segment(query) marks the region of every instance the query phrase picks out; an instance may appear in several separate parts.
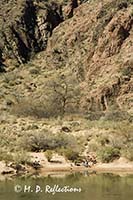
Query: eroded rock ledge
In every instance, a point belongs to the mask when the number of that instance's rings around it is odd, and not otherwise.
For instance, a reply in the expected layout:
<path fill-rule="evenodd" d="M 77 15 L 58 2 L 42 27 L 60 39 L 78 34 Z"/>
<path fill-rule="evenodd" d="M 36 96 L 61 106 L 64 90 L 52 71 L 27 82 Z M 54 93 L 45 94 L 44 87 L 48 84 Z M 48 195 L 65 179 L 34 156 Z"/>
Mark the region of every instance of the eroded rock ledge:
<path fill-rule="evenodd" d="M 61 6 L 54 2 L 50 3 L 46 3 L 45 1 L 41 1 L 19 0 L 18 1 L 12 0 L 7 1 L 2 1 L 2 5 L 0 11 L 0 17 L 1 15 L 0 24 L 0 48 L 1 56 L 0 61 L 2 64 L 2 59 L 6 60 L 7 59 L 15 59 L 19 63 L 23 63 L 29 60 L 31 56 L 35 53 L 43 50 L 46 48 L 48 37 L 52 35 L 52 31 L 63 19 L 62 17 Z"/>

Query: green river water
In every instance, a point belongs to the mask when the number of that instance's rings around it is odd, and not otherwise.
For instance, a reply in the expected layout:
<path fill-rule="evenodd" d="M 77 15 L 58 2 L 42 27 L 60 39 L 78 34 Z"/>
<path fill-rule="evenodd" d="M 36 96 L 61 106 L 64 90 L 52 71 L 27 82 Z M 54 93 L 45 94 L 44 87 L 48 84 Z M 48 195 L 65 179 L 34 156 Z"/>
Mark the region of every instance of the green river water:
<path fill-rule="evenodd" d="M 23 178 L 15 178 L 11 180 L 0 181 L 0 200 L 133 200 L 133 175 L 121 175 L 121 176 L 113 174 L 90 174 L 86 172 L 82 173 L 74 173 L 66 175 L 60 176 L 50 176 L 41 178 L 37 177 Z M 71 188 L 77 188 L 76 192 L 55 192 L 55 194 L 51 188 L 51 192 L 49 188 L 58 187 L 57 189 L 62 188 L 66 186 L 70 189 Z"/>

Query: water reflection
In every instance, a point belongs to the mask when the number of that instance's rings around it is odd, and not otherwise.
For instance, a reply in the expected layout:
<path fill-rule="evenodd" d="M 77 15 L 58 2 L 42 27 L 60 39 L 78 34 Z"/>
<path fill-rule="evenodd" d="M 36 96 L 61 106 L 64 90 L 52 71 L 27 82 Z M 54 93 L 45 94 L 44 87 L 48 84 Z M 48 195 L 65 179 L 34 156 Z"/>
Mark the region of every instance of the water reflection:
<path fill-rule="evenodd" d="M 85 171 L 81 173 L 71 173 L 66 175 L 64 174 L 58 173 L 56 177 L 55 174 L 50 174 L 46 177 L 38 177 L 38 174 L 34 175 L 34 177 L 29 177 L 27 178 L 23 177 L 18 177 L 12 180 L 1 181 L 0 184 L 0 199 L 3 200 L 11 199 L 16 200 L 37 200 L 35 199 L 41 200 L 45 199 L 50 200 L 82 200 L 80 199 L 89 200 L 123 200 L 127 199 L 128 200 L 132 200 L 133 198 L 133 175 L 121 176 L 114 174 L 109 173 L 103 174 L 97 174 L 94 172 L 88 173 L 90 172 Z M 50 193 L 45 193 L 45 189 L 46 185 L 48 185 L 53 188 L 54 186 L 55 185 L 59 187 L 69 186 L 71 189 L 71 187 L 82 188 L 81 192 L 73 193 L 75 192 L 68 193 L 58 192 L 53 195 Z M 20 185 L 23 189 L 25 185 L 27 186 L 31 186 L 31 188 L 36 188 L 36 184 L 37 185 L 44 189 L 44 191 L 42 192 L 35 193 L 35 190 L 34 192 L 30 192 L 24 193 L 24 191 L 22 191 L 17 193 L 13 190 L 16 185 Z"/>

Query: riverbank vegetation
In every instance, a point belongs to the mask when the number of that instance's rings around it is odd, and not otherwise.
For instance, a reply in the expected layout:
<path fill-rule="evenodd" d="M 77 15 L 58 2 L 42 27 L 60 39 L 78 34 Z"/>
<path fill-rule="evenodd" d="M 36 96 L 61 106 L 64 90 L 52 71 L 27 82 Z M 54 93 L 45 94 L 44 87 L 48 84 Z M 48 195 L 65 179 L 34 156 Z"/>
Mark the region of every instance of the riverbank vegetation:
<path fill-rule="evenodd" d="M 119 158 L 124 157 L 133 162 L 133 155 L 132 148 L 133 140 L 132 129 L 133 127 L 129 119 L 121 121 L 119 120 L 114 120 L 114 115 L 112 120 L 106 119 L 102 117 L 98 120 L 90 120 L 85 117 L 84 118 L 77 115 L 72 115 L 70 116 L 64 116 L 64 118 L 41 119 L 31 118 L 23 118 L 23 126 L 21 123 L 21 130 L 20 126 L 16 126 L 16 120 L 18 121 L 20 119 L 16 117 L 9 123 L 13 123 L 12 130 L 13 131 L 9 132 L 4 128 L 7 120 L 3 121 L 4 125 L 2 129 L 2 125 L 1 123 L 0 145 L 1 149 L 0 160 L 4 160 L 8 163 L 12 161 L 12 162 L 24 164 L 30 163 L 30 157 L 27 152 L 43 152 L 49 162 L 51 161 L 53 155 L 56 153 L 63 156 L 68 160 L 70 160 L 75 163 L 82 157 L 84 160 L 91 153 L 95 154 L 97 162 L 103 162 L 107 163 Z"/>

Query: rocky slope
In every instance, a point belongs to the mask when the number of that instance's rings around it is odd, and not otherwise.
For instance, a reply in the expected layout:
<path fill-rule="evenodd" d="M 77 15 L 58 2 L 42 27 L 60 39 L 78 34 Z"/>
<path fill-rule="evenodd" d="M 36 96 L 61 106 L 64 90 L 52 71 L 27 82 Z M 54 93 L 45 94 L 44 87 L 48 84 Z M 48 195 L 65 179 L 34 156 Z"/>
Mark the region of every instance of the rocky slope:
<path fill-rule="evenodd" d="M 91 1 L 81 5 L 75 10 L 75 14 L 73 18 L 62 23 L 53 31 L 53 34 L 49 41 L 47 50 L 44 54 L 44 58 L 48 67 L 61 68 L 71 68 L 73 73 L 75 73 L 84 92 L 82 102 L 86 109 L 97 110 L 107 110 L 110 105 L 115 103 L 120 108 L 131 109 L 131 98 L 132 83 L 131 72 L 133 61 L 132 53 L 133 49 L 132 45 L 133 33 L 132 24 L 133 26 L 132 7 L 131 1 L 126 2 L 122 1 Z"/>
<path fill-rule="evenodd" d="M 41 51 L 46 49 L 48 39 L 52 34 L 53 29 L 61 23 L 64 19 L 69 18 L 73 16 L 73 11 L 78 5 L 78 1 L 72 0 L 70 2 L 66 1 L 54 1 L 32 0 L 34 1 L 26 0 L 12 0 L 6 1 L 2 0 L 1 4 L 0 13 L 0 39 L 1 37 L 0 49 L 2 52 L 2 56 L 5 61 L 10 59 L 14 59 L 19 64 L 27 62 L 34 54 Z M 6 63 L 7 65 L 10 63 Z M 1 55 L 0 58 L 1 61 Z"/>
<path fill-rule="evenodd" d="M 75 82 L 79 87 L 81 92 L 80 103 L 80 112 L 99 111 L 106 111 L 113 105 L 119 109 L 131 111 L 132 98 L 132 69 L 133 59 L 132 55 L 133 49 L 132 45 L 133 33 L 132 24 L 133 26 L 132 1 L 113 0 L 103 1 L 91 0 L 81 4 L 77 1 L 69 1 L 67 5 L 52 2 L 19 0 L 17 1 L 2 1 L 2 5 L 0 11 L 1 16 L 0 35 L 1 40 L 0 47 L 1 51 L 0 55 L 1 71 L 5 71 L 2 66 L 7 66 L 5 69 L 10 72 L 5 75 L 10 78 L 10 74 L 19 74 L 20 81 L 16 80 L 19 84 L 13 84 L 13 87 L 7 89 L 18 91 L 22 97 L 28 96 L 25 87 L 26 82 L 32 88 L 31 96 L 36 99 L 40 93 L 43 93 L 43 82 L 47 82 L 47 78 L 50 79 L 53 75 L 58 74 L 56 79 L 63 75 L 67 77 L 72 77 Z M 65 20 L 65 7 L 71 8 L 72 12 L 71 18 Z M 28 61 L 31 60 L 29 64 L 27 64 L 22 69 L 14 67 Z M 29 66 L 34 66 L 31 74 L 28 75 L 30 68 Z M 36 73 L 34 78 L 32 73 Z M 47 76 L 47 73 L 52 74 Z M 39 73 L 39 80 L 38 77 L 38 71 Z"/>
<path fill-rule="evenodd" d="M 4 59 L 15 59 L 18 63 L 22 63 L 27 61 L 35 53 L 45 49 L 47 44 L 48 37 L 52 35 L 52 30 L 63 20 L 62 17 L 61 9 L 59 5 L 55 3 L 47 3 L 44 1 L 32 1 L 22 0 L 14 1 L 2 1 L 2 5 L 0 9 L 0 35 L 1 41 L 0 48 L 2 51 L 2 55 Z"/>

